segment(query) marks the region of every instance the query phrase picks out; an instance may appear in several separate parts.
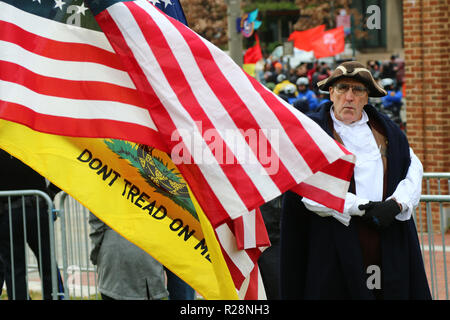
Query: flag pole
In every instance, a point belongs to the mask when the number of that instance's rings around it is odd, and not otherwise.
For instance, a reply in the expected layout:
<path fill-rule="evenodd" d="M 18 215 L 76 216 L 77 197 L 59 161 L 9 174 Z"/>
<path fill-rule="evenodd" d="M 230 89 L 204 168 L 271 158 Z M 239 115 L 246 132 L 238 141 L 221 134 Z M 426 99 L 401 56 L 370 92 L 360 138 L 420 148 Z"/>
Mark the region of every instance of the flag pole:
<path fill-rule="evenodd" d="M 228 27 L 228 44 L 230 57 L 235 61 L 235 63 L 242 67 L 243 63 L 243 52 L 242 35 L 237 32 L 236 23 L 238 17 L 239 19 L 241 12 L 241 0 L 226 0 L 227 7 Z"/>

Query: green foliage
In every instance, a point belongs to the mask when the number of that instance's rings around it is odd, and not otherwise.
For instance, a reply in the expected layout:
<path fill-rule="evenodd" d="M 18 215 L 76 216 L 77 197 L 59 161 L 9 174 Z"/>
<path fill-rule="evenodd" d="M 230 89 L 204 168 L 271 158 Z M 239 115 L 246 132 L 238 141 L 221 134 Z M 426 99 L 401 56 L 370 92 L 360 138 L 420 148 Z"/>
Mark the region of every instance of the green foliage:
<path fill-rule="evenodd" d="M 281 45 L 283 44 L 277 41 L 274 42 L 271 42 L 266 45 L 266 49 L 267 53 L 270 53 L 274 51 L 276 47 L 280 46 Z"/>
<path fill-rule="evenodd" d="M 128 160 L 132 166 L 136 168 L 141 168 L 140 163 L 138 158 L 137 149 L 137 144 L 134 145 L 126 141 L 120 140 L 111 140 L 105 139 L 104 141 L 108 148 L 119 156 L 119 158 Z"/>

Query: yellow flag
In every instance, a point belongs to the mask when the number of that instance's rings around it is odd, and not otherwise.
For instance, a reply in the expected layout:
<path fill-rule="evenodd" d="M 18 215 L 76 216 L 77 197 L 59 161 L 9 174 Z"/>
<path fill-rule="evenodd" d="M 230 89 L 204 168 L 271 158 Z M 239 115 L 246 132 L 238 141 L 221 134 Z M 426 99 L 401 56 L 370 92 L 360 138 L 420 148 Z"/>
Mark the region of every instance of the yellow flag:
<path fill-rule="evenodd" d="M 190 285 L 206 299 L 237 299 L 237 293 L 211 225 L 194 198 L 183 178 L 166 153 L 150 147 L 120 140 L 66 137 L 38 132 L 16 123 L 0 120 L 0 147 L 25 163 L 75 198 L 109 226 L 133 243 L 147 252 Z"/>
<path fill-rule="evenodd" d="M 250 76 L 255 77 L 256 75 L 256 70 L 255 72 L 256 66 L 256 64 L 243 64 L 243 70 L 247 72 Z"/>

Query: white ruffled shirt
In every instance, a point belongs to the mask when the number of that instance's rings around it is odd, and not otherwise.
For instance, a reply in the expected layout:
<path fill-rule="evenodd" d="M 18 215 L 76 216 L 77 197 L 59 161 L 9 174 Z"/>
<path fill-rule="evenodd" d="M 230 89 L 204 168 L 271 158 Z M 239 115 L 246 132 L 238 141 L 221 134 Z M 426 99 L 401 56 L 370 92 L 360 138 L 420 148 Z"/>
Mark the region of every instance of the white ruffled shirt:
<path fill-rule="evenodd" d="M 302 200 L 307 208 L 321 216 L 332 216 L 344 224 L 348 226 L 352 215 L 363 215 L 364 211 L 359 210 L 357 206 L 373 201 L 381 201 L 383 192 L 383 165 L 380 151 L 368 123 L 368 116 L 364 110 L 360 120 L 348 125 L 336 119 L 334 115 L 333 108 L 330 112 L 332 118 L 335 130 L 342 140 L 346 149 L 356 156 L 356 162 L 354 172 L 356 195 L 349 192 L 346 195 L 343 214 L 337 211 L 326 207 L 310 199 L 304 198 Z M 394 193 L 387 198 L 387 200 L 393 198 L 402 205 L 402 210 L 395 218 L 401 221 L 405 221 L 411 218 L 412 213 L 415 207 L 419 204 L 421 192 L 423 171 L 423 167 L 420 161 L 410 148 L 411 163 L 406 176 L 398 185 Z"/>

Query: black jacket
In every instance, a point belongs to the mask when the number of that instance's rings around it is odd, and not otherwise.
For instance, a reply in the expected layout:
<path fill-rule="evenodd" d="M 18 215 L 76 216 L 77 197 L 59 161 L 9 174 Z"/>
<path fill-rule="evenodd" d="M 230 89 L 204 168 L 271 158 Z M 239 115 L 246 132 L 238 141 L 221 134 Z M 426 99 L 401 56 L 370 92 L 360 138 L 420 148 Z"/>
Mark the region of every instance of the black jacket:
<path fill-rule="evenodd" d="M 52 199 L 59 190 L 57 187 L 51 184 L 47 185 L 45 178 L 28 166 L 18 159 L 12 156 L 4 150 L 0 149 L 0 191 L 12 190 L 36 189 L 47 193 Z M 7 198 L 0 198 L 0 201 L 6 201 Z"/>

